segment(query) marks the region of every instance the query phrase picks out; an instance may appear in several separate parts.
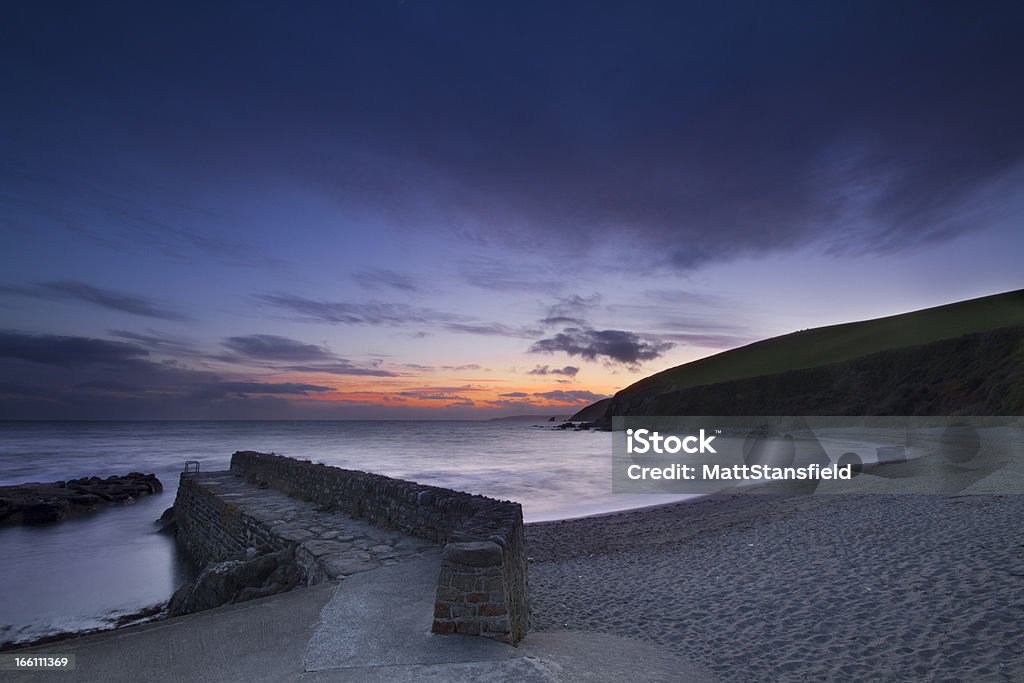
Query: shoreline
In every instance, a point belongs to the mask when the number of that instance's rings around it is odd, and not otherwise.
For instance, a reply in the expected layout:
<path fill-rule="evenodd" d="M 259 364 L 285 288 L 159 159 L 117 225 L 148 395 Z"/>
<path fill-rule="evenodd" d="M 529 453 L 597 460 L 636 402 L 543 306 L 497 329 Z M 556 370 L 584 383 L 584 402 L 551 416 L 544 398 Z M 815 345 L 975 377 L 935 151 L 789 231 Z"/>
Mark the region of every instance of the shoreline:
<path fill-rule="evenodd" d="M 108 627 L 98 627 L 68 631 L 61 631 L 41 636 L 28 640 L 15 642 L 11 641 L 0 642 L 0 653 L 11 653 L 26 649 L 102 633 L 108 633 L 136 626 L 166 620 L 170 617 L 166 616 L 167 602 L 147 606 L 134 612 L 119 615 L 115 617 L 111 614 L 113 625 Z"/>
<path fill-rule="evenodd" d="M 756 493 L 747 489 L 679 501 L 525 525 L 533 634 L 572 632 L 621 636 L 636 642 L 638 648 L 656 647 L 682 656 L 725 680 L 891 679 L 904 680 L 1024 680 L 1024 660 L 1014 653 L 1024 634 L 1024 531 L 1012 522 L 1024 515 L 1024 495 L 934 494 L 797 495 Z M 126 627 L 122 626 L 26 641 L 3 649 L 7 653 Z"/>

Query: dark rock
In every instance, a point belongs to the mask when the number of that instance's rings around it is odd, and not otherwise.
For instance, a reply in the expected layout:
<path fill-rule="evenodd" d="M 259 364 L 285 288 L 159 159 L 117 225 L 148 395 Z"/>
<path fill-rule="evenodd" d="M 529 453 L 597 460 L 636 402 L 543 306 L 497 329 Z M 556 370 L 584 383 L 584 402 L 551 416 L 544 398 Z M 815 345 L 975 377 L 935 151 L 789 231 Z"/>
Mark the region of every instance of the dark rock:
<path fill-rule="evenodd" d="M 172 534 L 176 532 L 177 528 L 177 521 L 176 521 L 174 508 L 173 506 L 166 509 L 155 523 L 158 527 L 158 531 L 162 533 L 168 533 Z"/>
<path fill-rule="evenodd" d="M 72 504 L 75 505 L 91 507 L 92 506 L 98 505 L 103 502 L 101 498 L 93 494 L 85 493 L 69 496 L 67 500 Z"/>
<path fill-rule="evenodd" d="M 29 483 L 12 486 L 0 487 L 0 524 L 41 524 L 57 522 L 74 515 L 88 513 L 112 502 L 131 503 L 141 496 L 163 491 L 162 483 L 154 475 L 134 472 L 122 477 L 112 476 L 102 481 L 98 476 L 48 483 Z"/>
<path fill-rule="evenodd" d="M 171 598 L 168 608 L 169 615 L 173 617 L 271 595 L 293 589 L 304 582 L 304 574 L 295 561 L 293 550 L 286 549 L 262 554 L 248 560 L 245 553 L 239 553 L 236 557 L 208 565 L 193 582 L 178 589 Z"/>
<path fill-rule="evenodd" d="M 23 524 L 41 524 L 61 521 L 67 517 L 71 507 L 70 503 L 64 500 L 41 500 L 43 501 L 31 502 L 22 505 L 20 511 L 22 518 Z"/>

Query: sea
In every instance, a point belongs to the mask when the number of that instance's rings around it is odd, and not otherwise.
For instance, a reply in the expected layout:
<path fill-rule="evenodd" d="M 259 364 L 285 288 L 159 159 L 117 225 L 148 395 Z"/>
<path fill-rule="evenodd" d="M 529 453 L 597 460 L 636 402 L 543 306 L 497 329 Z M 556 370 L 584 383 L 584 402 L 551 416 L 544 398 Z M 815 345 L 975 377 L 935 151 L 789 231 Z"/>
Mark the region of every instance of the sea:
<path fill-rule="evenodd" d="M 0 527 L 0 644 L 22 642 L 58 633 L 113 627 L 119 619 L 158 606 L 192 577 L 192 569 L 167 535 L 157 533 L 154 522 L 174 501 L 180 474 L 187 460 L 198 461 L 202 471 L 227 470 L 232 452 L 252 449 L 520 502 L 527 522 L 571 518 L 668 502 L 688 496 L 657 494 L 613 494 L 611 479 L 612 436 L 609 432 L 560 430 L 539 419 L 477 422 L 433 421 L 194 421 L 0 422 L 0 485 L 64 480 L 86 476 L 124 475 L 130 472 L 155 473 L 165 486 L 163 493 L 141 498 L 133 504 L 107 507 L 93 514 L 50 525 Z"/>

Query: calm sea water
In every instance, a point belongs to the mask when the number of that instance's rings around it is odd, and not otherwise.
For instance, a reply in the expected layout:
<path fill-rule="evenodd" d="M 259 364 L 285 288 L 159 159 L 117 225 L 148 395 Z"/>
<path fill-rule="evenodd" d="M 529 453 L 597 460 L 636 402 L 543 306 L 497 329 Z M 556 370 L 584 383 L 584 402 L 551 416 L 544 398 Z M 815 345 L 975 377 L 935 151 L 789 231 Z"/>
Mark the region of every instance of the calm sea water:
<path fill-rule="evenodd" d="M 90 516 L 49 526 L 0 528 L 0 641 L 23 640 L 62 630 L 77 630 L 110 625 L 112 618 L 163 602 L 188 578 L 188 570 L 168 537 L 155 533 L 153 522 L 173 501 L 184 460 L 199 460 L 203 470 L 227 469 L 231 453 L 241 449 L 271 452 L 521 502 L 527 522 L 563 518 L 666 502 L 674 497 L 611 494 L 611 433 L 571 432 L 536 427 L 530 422 L 362 422 L 237 421 L 233 422 L 0 422 L 0 485 L 34 481 L 46 482 L 86 476 L 154 472 L 165 485 L 165 491 L 127 506 L 111 507 Z"/>

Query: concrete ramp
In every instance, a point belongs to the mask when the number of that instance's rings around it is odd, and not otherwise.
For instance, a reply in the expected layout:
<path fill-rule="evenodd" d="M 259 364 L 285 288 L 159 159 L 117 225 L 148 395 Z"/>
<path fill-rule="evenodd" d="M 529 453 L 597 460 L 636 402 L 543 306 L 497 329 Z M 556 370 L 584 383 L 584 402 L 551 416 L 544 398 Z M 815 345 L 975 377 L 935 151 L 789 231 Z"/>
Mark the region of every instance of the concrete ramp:
<path fill-rule="evenodd" d="M 436 634 L 431 633 L 434 597 L 440 554 L 433 557 L 402 563 L 349 577 L 338 584 L 333 596 L 321 611 L 321 619 L 310 642 L 305 661 L 306 671 L 333 669 L 505 660 L 518 656 L 517 649 L 490 639 Z"/>
<path fill-rule="evenodd" d="M 301 683 L 342 682 L 439 682 L 483 680 L 508 683 L 593 682 L 633 680 L 713 683 L 716 679 L 703 669 L 655 645 L 609 634 L 566 632 L 530 633 L 518 649 L 481 637 L 431 634 L 432 594 L 439 558 L 433 557 L 381 568 L 342 580 L 324 607 L 306 653 Z"/>

